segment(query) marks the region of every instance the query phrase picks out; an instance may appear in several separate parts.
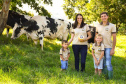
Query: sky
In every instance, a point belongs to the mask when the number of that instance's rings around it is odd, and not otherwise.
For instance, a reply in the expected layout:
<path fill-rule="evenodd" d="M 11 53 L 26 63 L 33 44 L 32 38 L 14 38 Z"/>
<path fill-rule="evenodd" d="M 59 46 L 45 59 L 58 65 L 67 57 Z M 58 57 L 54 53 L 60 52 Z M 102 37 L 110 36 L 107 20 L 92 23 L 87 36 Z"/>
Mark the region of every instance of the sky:
<path fill-rule="evenodd" d="M 65 14 L 64 10 L 63 12 L 63 7 L 61 6 L 65 3 L 64 2 L 63 0 L 52 0 L 53 2 L 52 6 L 50 5 L 43 4 L 41 5 L 45 7 L 45 9 L 47 9 L 49 13 L 50 13 L 52 18 L 57 18 L 61 19 L 68 20 L 66 15 Z M 19 9 L 26 10 L 27 12 L 31 11 L 30 12 L 34 13 L 34 16 L 38 15 L 34 10 L 30 8 L 31 7 L 26 4 L 25 4 L 22 6 L 24 7 Z"/>

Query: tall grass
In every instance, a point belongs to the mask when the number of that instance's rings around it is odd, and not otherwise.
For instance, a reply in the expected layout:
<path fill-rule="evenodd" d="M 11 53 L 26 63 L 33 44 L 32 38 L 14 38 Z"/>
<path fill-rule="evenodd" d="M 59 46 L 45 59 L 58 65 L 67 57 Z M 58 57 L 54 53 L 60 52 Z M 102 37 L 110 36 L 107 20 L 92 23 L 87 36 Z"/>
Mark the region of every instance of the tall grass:
<path fill-rule="evenodd" d="M 105 79 L 107 78 L 103 75 L 102 75 L 99 77 L 98 75 L 94 75 L 94 70 L 92 57 L 90 51 L 88 51 L 88 53 L 86 61 L 86 72 L 76 72 L 74 68 L 74 57 L 73 52 L 71 46 L 69 46 L 71 53 L 69 61 L 68 70 L 64 71 L 60 71 L 60 60 L 59 51 L 61 47 L 60 42 L 61 41 L 56 40 L 52 40 L 44 39 L 44 51 L 41 51 L 39 44 L 38 42 L 38 45 L 34 45 L 33 41 L 30 38 L 28 42 L 25 35 L 22 35 L 20 38 L 13 40 L 10 39 L 10 34 L 8 38 L 7 39 L 6 35 L 2 35 L 1 37 L 0 35 L 0 84 L 48 84 L 46 83 L 55 84 L 90 84 L 88 83 L 97 84 L 125 84 L 126 82 L 126 46 L 125 44 L 126 40 L 126 36 L 118 35 L 117 38 L 118 42 L 117 40 L 116 50 L 115 54 L 112 59 L 112 63 L 114 72 L 114 78 L 111 80 Z"/>

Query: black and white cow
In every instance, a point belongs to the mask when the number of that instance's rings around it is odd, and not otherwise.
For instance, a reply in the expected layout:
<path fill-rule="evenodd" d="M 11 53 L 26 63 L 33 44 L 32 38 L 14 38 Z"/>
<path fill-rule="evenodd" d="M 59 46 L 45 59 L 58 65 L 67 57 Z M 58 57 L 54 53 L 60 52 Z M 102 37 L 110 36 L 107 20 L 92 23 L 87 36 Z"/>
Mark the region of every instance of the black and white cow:
<path fill-rule="evenodd" d="M 92 37 L 90 37 L 92 38 L 88 40 L 88 43 L 94 43 L 94 39 L 96 31 L 96 27 L 92 26 L 89 25 L 89 28 L 91 32 Z"/>
<path fill-rule="evenodd" d="M 29 33 L 27 34 L 31 37 L 35 44 L 37 44 L 37 40 L 39 39 L 40 40 L 40 44 L 42 51 L 43 49 L 43 40 L 44 36 L 46 38 L 54 39 L 57 38 L 65 40 L 67 40 L 68 35 L 70 32 L 72 28 L 72 26 L 70 22 L 65 21 L 61 19 L 55 19 L 43 16 L 35 16 L 31 18 L 28 22 L 24 23 L 23 24 L 19 26 L 20 25 L 15 25 L 15 27 L 13 29 L 13 33 L 11 37 L 13 39 L 17 38 L 23 34 L 24 33 Z"/>
<path fill-rule="evenodd" d="M 94 37 L 95 39 L 96 27 L 92 26 L 89 25 L 89 28 L 91 32 L 92 37 L 88 40 L 88 49 L 90 49 L 90 45 L 92 42 L 93 44 L 95 40 Z"/>
<path fill-rule="evenodd" d="M 7 38 L 8 36 L 9 30 L 10 28 L 14 28 L 15 24 L 20 25 L 25 22 L 29 20 L 31 17 L 27 15 L 22 15 L 18 13 L 11 10 L 9 10 L 8 17 L 6 25 L 7 31 Z"/>

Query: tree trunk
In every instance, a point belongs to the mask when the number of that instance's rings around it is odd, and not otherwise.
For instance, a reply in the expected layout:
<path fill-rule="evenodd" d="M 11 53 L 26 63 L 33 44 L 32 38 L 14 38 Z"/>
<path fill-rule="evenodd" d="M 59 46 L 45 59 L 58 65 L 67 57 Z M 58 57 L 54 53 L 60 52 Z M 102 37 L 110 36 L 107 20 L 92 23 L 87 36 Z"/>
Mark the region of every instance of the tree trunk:
<path fill-rule="evenodd" d="M 3 0 L 3 5 L 2 10 L 0 14 L 0 35 L 1 35 L 6 25 L 7 20 L 8 16 L 9 8 L 11 0 Z"/>

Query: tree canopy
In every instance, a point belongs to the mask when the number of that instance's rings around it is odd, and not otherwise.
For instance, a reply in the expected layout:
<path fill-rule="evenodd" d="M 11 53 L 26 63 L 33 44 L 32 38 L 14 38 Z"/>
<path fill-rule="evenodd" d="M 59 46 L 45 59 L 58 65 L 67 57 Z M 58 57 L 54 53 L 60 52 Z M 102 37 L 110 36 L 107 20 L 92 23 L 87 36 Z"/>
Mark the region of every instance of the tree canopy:
<path fill-rule="evenodd" d="M 64 3 L 63 7 L 66 14 L 70 19 L 74 19 L 76 14 L 77 13 L 81 13 L 83 15 L 86 22 L 86 23 L 90 23 L 94 21 L 100 21 L 100 13 L 105 12 L 103 11 L 108 12 L 110 19 L 109 17 L 109 21 L 117 25 L 116 26 L 118 29 L 120 26 L 120 24 L 126 24 L 126 0 L 63 0 L 65 1 L 65 5 Z"/>

